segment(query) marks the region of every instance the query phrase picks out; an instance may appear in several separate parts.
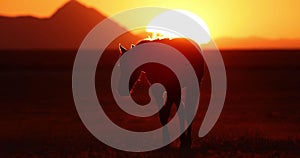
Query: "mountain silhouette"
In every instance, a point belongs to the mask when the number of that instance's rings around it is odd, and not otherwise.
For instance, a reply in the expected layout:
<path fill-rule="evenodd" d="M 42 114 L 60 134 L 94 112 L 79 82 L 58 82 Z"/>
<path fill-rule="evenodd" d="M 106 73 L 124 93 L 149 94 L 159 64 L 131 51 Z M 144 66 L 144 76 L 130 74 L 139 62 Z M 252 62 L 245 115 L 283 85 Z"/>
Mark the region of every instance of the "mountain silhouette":
<path fill-rule="evenodd" d="M 51 17 L 42 19 L 37 18 L 28 16 L 18 17 L 6 17 L 0 16 L 0 49 L 18 49 L 22 50 L 27 49 L 78 49 L 82 41 L 89 31 L 100 22 L 107 17 L 92 8 L 88 8 L 75 0 L 71 0 L 64 5 L 55 12 Z M 130 33 L 126 33 L 126 34 L 122 36 L 114 41 L 113 48 L 117 48 L 119 42 L 127 44 L 132 43 L 139 38 Z M 110 21 L 111 28 L 120 29 L 125 29 L 113 21 Z M 105 33 L 109 33 L 115 30 L 110 30 Z"/>
<path fill-rule="evenodd" d="M 222 37 L 224 38 L 219 38 L 215 40 L 216 43 L 220 49 L 300 49 L 300 40 L 299 38 L 289 39 L 285 38 L 279 39 L 269 39 L 258 37 L 238 38 L 230 38 Z"/>

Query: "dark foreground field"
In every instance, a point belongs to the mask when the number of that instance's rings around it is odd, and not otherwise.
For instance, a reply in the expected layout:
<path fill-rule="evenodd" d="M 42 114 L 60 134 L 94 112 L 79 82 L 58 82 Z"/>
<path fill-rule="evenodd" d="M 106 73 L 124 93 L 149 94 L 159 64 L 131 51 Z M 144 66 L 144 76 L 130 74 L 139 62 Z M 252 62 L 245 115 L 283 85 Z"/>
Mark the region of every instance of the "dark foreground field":
<path fill-rule="evenodd" d="M 76 111 L 72 95 L 72 67 L 76 51 L 0 51 L 0 129 L 0 157 L 207 157 L 238 157 L 242 156 L 249 157 L 300 157 L 300 151 L 300 61 L 300 51 L 292 50 L 277 50 L 261 51 L 249 50 L 247 51 L 222 51 L 228 78 L 228 87 L 225 105 L 219 120 L 211 132 L 205 138 L 198 138 L 197 135 L 209 97 L 210 90 L 209 76 L 206 74 L 203 84 L 200 107 L 192 130 L 193 140 L 191 150 L 179 150 L 178 145 L 178 140 L 165 148 L 145 153 L 130 153 L 117 150 L 109 147 L 100 142 L 89 133 L 82 123 Z M 108 99 L 105 108 L 107 114 L 118 124 L 134 129 L 146 129 L 155 124 L 148 120 L 138 121 L 118 112 Z M 96 84 L 101 87 L 101 83 Z"/>

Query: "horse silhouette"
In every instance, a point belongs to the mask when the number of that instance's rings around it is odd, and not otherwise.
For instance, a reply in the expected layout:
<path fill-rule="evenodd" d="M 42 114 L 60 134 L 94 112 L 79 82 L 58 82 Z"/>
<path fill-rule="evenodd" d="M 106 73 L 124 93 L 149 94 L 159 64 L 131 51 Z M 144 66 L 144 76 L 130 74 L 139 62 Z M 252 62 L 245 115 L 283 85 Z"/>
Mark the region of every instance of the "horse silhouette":
<path fill-rule="evenodd" d="M 159 116 L 162 126 L 167 124 L 170 116 L 171 110 L 172 105 L 176 105 L 177 110 L 181 102 L 181 95 L 182 89 L 186 85 L 180 85 L 179 81 L 175 74 L 172 70 L 165 66 L 161 64 L 157 63 L 147 63 L 138 67 L 132 74 L 129 81 L 129 91 L 133 88 L 135 83 L 142 78 L 139 76 L 144 76 L 143 78 L 148 80 L 147 82 L 151 84 L 158 83 L 163 85 L 167 93 L 167 98 L 164 102 L 163 93 L 165 92 L 159 92 L 153 93 L 154 97 L 157 102 L 162 102 L 164 106 L 162 108 L 159 112 Z M 156 42 L 168 45 L 178 50 L 190 63 L 194 69 L 196 75 L 198 79 L 199 87 L 202 80 L 204 72 L 204 61 L 202 56 L 199 52 L 199 48 L 196 43 L 190 40 L 185 38 L 180 38 L 168 39 L 164 39 L 148 40 L 143 40 L 138 43 L 137 42 L 137 46 L 144 43 Z M 180 137 L 180 146 L 184 148 L 190 148 L 192 141 L 191 137 L 192 123 Z M 179 116 L 180 128 L 184 127 L 184 117 Z M 120 50 L 121 56 L 128 51 L 120 44 Z M 121 73 L 120 80 L 122 80 L 122 62 L 120 62 Z M 163 132 L 163 137 L 167 137 L 167 131 Z M 125 94 L 119 89 L 120 96 Z M 186 95 L 190 95 L 188 89 L 186 89 Z M 169 60 L 177 60 L 171 58 Z M 184 69 L 179 71 L 185 71 Z M 132 44 L 132 49 L 134 46 Z"/>

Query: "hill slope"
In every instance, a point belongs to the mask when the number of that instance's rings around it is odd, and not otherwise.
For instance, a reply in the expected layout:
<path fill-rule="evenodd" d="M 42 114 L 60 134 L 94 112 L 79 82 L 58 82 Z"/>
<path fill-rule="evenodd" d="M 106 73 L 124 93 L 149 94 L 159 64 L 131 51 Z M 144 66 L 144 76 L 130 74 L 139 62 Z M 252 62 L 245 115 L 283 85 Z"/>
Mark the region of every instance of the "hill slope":
<path fill-rule="evenodd" d="M 80 45 L 82 41 L 89 31 L 97 24 L 107 17 L 98 12 L 94 9 L 88 8 L 81 4 L 76 1 L 70 1 L 56 11 L 51 17 L 43 19 L 39 19 L 34 17 L 18 17 L 14 18 L 8 17 L 0 17 L 0 49 L 70 49 L 77 49 Z M 130 33 L 128 33 L 121 38 L 115 41 L 116 45 L 118 45 L 118 42 L 126 43 L 131 43 L 136 37 Z M 120 26 L 115 22 L 111 20 L 111 28 L 125 29 Z"/>

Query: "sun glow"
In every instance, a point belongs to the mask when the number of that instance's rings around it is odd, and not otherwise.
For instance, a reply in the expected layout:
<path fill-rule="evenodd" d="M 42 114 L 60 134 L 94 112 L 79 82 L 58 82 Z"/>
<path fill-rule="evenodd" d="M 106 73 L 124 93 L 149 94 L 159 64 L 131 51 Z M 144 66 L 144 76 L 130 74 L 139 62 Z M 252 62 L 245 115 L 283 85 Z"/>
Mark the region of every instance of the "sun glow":
<path fill-rule="evenodd" d="M 202 44 L 207 43 L 211 41 L 210 32 L 207 25 L 206 24 L 200 17 L 188 11 L 180 10 L 168 10 L 157 15 L 151 20 L 146 29 L 146 32 L 151 33 L 153 34 L 146 39 L 151 40 L 166 38 L 177 38 L 179 37 L 192 39 L 193 40 L 199 44 Z"/>

